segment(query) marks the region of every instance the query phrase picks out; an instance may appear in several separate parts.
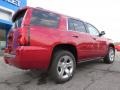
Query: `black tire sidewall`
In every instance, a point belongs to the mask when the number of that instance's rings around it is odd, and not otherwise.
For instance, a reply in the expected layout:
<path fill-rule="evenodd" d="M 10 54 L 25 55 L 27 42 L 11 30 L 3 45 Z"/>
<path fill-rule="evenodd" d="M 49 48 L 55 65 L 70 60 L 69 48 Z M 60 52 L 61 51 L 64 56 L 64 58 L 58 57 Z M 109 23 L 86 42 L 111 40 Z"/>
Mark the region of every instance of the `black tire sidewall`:
<path fill-rule="evenodd" d="M 51 71 L 50 69 L 52 80 L 53 78 L 55 82 L 58 83 L 63 83 L 69 80 L 73 77 L 76 67 L 76 65 L 75 58 L 71 52 L 63 50 L 61 50 L 56 52 L 55 52 L 53 56 L 53 61 L 51 67 Z M 59 60 L 62 56 L 64 56 L 67 55 L 71 57 L 73 61 L 73 71 L 72 76 L 70 76 L 69 78 L 63 79 L 59 77 L 61 76 L 59 76 L 57 71 L 57 67 Z"/>
<path fill-rule="evenodd" d="M 104 62 L 108 64 L 110 64 L 114 62 L 115 58 L 115 51 L 113 47 L 109 47 L 108 50 L 108 52 L 104 59 Z M 109 54 L 111 49 L 113 49 L 114 53 L 114 60 L 112 62 L 110 59 Z"/>

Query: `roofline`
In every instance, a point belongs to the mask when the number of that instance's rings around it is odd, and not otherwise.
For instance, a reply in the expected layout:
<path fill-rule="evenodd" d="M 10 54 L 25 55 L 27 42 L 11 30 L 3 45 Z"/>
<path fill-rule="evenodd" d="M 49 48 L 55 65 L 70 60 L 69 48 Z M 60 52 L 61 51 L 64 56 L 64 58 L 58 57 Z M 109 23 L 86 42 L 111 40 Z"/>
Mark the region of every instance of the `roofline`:
<path fill-rule="evenodd" d="M 19 11 L 26 9 L 33 9 L 44 10 L 50 12 L 54 12 L 52 13 L 58 14 L 64 16 L 68 18 L 71 18 L 79 20 L 85 22 L 79 18 L 77 18 L 70 16 L 59 13 L 58 13 L 54 11 L 49 10 L 39 7 L 34 7 L 26 6 L 24 7 L 23 7 L 17 10 L 13 16 L 12 19 L 13 22 L 14 20 L 14 18 Z"/>
<path fill-rule="evenodd" d="M 12 21 L 14 21 L 15 16 L 16 18 L 17 13 L 21 11 L 22 10 L 28 9 L 33 7 L 26 6 L 21 8 L 20 8 L 16 11 L 12 17 Z"/>

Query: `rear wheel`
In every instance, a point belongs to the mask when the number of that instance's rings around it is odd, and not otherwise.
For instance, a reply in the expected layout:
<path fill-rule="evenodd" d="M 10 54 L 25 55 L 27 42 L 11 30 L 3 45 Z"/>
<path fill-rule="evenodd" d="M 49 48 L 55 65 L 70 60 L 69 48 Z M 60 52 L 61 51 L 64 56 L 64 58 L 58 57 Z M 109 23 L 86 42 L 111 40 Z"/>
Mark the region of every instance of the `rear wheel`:
<path fill-rule="evenodd" d="M 57 83 L 63 83 L 71 79 L 73 76 L 76 66 L 75 58 L 74 57 L 72 53 L 68 51 L 62 50 L 55 52 L 53 56 L 53 60 L 50 71 L 51 76 L 53 80 Z"/>
<path fill-rule="evenodd" d="M 115 51 L 113 47 L 109 47 L 108 54 L 105 56 L 104 61 L 104 62 L 109 64 L 114 62 L 115 58 Z"/>

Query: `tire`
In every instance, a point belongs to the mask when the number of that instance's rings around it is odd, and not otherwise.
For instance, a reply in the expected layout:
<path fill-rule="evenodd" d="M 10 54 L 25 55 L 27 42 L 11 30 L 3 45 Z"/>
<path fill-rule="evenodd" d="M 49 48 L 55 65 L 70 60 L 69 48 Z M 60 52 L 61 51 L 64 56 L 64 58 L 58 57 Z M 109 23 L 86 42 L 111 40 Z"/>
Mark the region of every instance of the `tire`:
<path fill-rule="evenodd" d="M 75 58 L 71 52 L 63 50 L 62 50 L 55 52 L 53 56 L 53 59 L 50 71 L 51 78 L 56 82 L 54 83 L 64 83 L 72 78 L 74 74 L 76 67 L 76 65 Z"/>
<path fill-rule="evenodd" d="M 108 53 L 107 54 L 104 59 L 104 63 L 110 64 L 114 62 L 115 58 L 115 51 L 113 47 L 109 47 Z"/>

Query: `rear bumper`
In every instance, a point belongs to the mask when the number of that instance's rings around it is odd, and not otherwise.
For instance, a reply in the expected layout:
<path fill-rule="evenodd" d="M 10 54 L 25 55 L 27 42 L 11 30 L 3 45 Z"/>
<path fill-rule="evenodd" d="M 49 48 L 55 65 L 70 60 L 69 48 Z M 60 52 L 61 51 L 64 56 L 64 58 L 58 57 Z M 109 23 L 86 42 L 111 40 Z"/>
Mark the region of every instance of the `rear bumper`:
<path fill-rule="evenodd" d="M 44 70 L 48 69 L 49 64 L 50 62 L 51 52 L 50 52 L 51 50 L 47 48 L 38 47 L 32 46 L 21 46 L 17 48 L 15 48 L 17 49 L 13 51 L 15 52 L 8 53 L 6 50 L 4 54 L 4 59 L 7 64 L 12 65 L 19 68 L 24 69 L 40 69 Z"/>
<path fill-rule="evenodd" d="M 12 54 L 6 53 L 4 53 L 4 57 L 7 58 L 15 58 L 17 56 Z"/>

